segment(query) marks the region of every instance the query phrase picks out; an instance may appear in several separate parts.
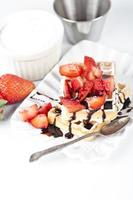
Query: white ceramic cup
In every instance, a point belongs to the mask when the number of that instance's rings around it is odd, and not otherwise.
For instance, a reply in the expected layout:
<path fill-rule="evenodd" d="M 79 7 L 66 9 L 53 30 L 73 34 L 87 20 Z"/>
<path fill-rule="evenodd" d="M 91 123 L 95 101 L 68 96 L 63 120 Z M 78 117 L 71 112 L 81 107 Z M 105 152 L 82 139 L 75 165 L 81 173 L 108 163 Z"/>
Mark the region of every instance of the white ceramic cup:
<path fill-rule="evenodd" d="M 64 31 L 63 26 L 58 17 L 53 14 L 40 10 L 24 10 L 11 15 L 2 20 L 0 24 L 0 66 L 1 66 L 0 70 L 0 74 L 7 73 L 12 73 L 27 79 L 32 80 L 38 80 L 43 78 L 52 68 L 58 61 L 61 55 L 62 49 L 62 43 L 63 35 Z"/>

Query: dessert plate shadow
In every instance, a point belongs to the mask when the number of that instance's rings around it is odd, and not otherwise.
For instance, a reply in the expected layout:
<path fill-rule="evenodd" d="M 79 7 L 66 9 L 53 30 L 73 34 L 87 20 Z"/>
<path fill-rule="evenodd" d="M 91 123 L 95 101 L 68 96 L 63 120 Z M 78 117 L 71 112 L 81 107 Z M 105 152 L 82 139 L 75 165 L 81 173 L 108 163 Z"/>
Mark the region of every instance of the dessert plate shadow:
<path fill-rule="evenodd" d="M 26 133 L 32 137 L 36 137 L 36 142 L 33 142 L 33 149 L 31 153 L 60 143 L 69 141 L 63 137 L 59 138 L 55 138 L 40 134 L 41 131 L 32 127 L 32 126 L 27 123 L 22 122 L 19 118 L 19 111 L 33 104 L 33 103 L 37 103 L 41 105 L 45 102 L 53 101 L 52 99 L 58 99 L 61 78 L 58 71 L 61 64 L 65 64 L 71 62 L 82 62 L 85 55 L 91 56 L 97 61 L 114 61 L 116 64 L 116 69 L 117 79 L 130 85 L 133 79 L 132 57 L 125 53 L 121 53 L 113 49 L 104 46 L 100 44 L 84 40 L 83 40 L 71 48 L 63 57 L 58 64 L 54 67 L 52 71 L 47 74 L 37 87 L 22 103 L 14 113 L 11 118 L 10 123 L 11 121 L 11 127 L 16 130 L 21 130 L 21 134 Z M 129 126 L 127 126 L 124 132 L 120 132 L 119 134 L 105 137 L 100 137 L 90 142 L 86 141 L 82 141 L 67 148 L 61 151 L 67 156 L 73 158 L 78 158 L 84 161 L 93 161 L 102 160 L 108 158 L 114 150 L 118 147 L 122 140 L 128 137 L 129 131 L 128 133 Z M 53 97 L 50 100 L 47 96 Z M 45 94 L 46 96 L 44 96 L 40 94 Z"/>

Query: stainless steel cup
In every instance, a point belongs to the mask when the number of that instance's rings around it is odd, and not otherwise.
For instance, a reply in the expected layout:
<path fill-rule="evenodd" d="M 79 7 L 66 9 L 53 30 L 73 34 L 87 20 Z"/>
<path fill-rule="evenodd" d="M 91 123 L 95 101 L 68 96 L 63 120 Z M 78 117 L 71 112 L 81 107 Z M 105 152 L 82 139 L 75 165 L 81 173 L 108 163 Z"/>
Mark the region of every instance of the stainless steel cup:
<path fill-rule="evenodd" d="M 108 11 L 110 10 L 111 4 L 110 0 L 55 0 L 54 3 L 54 9 L 55 11 L 62 20 L 64 25 L 66 34 L 69 41 L 74 44 L 84 39 L 88 39 L 93 41 L 97 41 L 100 38 L 103 27 Z"/>

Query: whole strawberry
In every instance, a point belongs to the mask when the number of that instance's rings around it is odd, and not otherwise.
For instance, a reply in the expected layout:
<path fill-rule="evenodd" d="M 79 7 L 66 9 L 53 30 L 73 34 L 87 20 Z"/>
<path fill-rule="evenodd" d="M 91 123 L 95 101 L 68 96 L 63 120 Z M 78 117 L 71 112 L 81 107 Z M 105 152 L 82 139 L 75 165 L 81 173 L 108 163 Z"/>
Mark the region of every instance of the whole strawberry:
<path fill-rule="evenodd" d="M 22 101 L 35 87 L 34 83 L 30 82 L 32 81 L 26 80 L 15 75 L 9 74 L 5 74 L 0 77 L 0 94 L 2 95 L 3 99 L 7 100 L 9 104 L 16 103 Z"/>

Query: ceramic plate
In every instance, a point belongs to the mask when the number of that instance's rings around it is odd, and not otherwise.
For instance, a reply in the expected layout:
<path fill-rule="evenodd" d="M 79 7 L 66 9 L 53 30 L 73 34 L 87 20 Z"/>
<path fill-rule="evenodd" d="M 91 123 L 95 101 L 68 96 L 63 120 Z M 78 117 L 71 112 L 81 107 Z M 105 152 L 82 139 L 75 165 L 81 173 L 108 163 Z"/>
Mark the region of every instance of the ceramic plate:
<path fill-rule="evenodd" d="M 19 116 L 19 111 L 36 102 L 40 105 L 44 102 L 48 102 L 51 100 L 44 96 L 36 94 L 37 92 L 44 93 L 51 97 L 55 99 L 58 98 L 61 78 L 58 71 L 60 64 L 63 64 L 71 62 L 83 62 L 84 55 L 88 55 L 94 57 L 96 61 L 115 61 L 116 65 L 116 70 L 118 79 L 122 81 L 131 81 L 133 77 L 132 58 L 127 54 L 118 52 L 115 50 L 108 48 L 97 43 L 92 42 L 88 41 L 81 41 L 81 42 L 72 47 L 63 57 L 61 60 L 53 69 L 40 83 L 37 87 L 23 102 L 13 115 L 11 119 L 11 126 L 16 129 L 20 129 L 27 132 L 27 133 L 37 137 L 38 146 L 40 142 L 40 149 L 36 149 L 37 151 L 48 147 L 57 144 L 64 142 L 69 141 L 69 140 L 62 137 L 60 138 L 47 137 L 47 136 L 40 134 L 41 131 L 34 128 L 27 123 L 20 121 Z M 128 136 L 127 131 L 128 133 L 129 126 L 127 126 L 125 131 L 118 134 L 107 137 L 100 137 L 91 142 L 83 141 L 66 148 L 67 149 L 62 150 L 67 156 L 75 158 L 79 158 L 85 161 L 92 161 L 104 159 L 110 156 L 111 154 L 118 146 L 123 139 Z"/>

